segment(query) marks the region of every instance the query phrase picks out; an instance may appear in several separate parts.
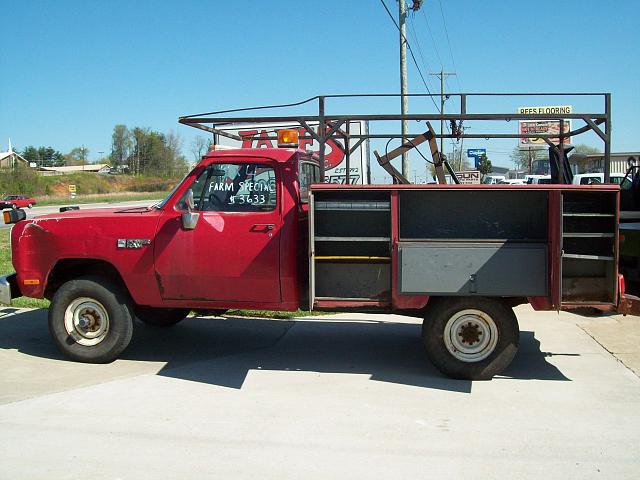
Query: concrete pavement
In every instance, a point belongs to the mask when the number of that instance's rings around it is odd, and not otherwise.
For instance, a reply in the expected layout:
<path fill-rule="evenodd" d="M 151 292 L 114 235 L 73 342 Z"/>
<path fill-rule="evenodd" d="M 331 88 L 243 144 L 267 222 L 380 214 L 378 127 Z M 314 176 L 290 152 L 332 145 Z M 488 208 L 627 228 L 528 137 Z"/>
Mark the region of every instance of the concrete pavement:
<path fill-rule="evenodd" d="M 489 382 L 457 381 L 442 377 L 426 360 L 421 348 L 419 320 L 402 316 L 347 314 L 289 321 L 224 318 L 190 318 L 169 331 L 140 325 L 122 359 L 108 365 L 85 365 L 64 361 L 47 338 L 46 311 L 0 311 L 0 478 L 279 478 L 501 478 L 636 478 L 640 467 L 640 379 L 585 332 L 620 319 L 609 317 L 602 322 L 574 315 L 534 312 L 526 305 L 516 309 L 522 333 L 520 352 L 504 376 Z"/>

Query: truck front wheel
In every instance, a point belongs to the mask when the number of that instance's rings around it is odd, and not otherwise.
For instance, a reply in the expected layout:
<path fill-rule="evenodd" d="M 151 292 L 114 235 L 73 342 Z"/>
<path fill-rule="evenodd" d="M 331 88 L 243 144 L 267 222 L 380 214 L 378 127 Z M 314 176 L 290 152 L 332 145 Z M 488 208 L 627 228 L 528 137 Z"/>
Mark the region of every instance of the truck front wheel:
<path fill-rule="evenodd" d="M 428 358 L 441 372 L 453 378 L 472 380 L 487 380 L 500 373 L 510 364 L 518 349 L 519 331 L 518 322 L 512 309 L 497 299 L 478 297 L 450 297 L 433 300 L 434 304 L 429 307 L 423 324 L 422 335 Z"/>
<path fill-rule="evenodd" d="M 157 308 L 142 306 L 136 306 L 134 310 L 136 318 L 137 318 L 144 323 L 155 326 L 164 327 L 169 327 L 183 320 L 189 313 L 190 309 L 170 308 Z"/>
<path fill-rule="evenodd" d="M 56 292 L 51 302 L 48 318 L 50 332 L 54 341 L 64 355 L 73 360 L 88 363 L 108 363 L 114 361 L 130 342 L 134 330 L 129 297 L 123 289 L 101 277 L 87 276 L 64 283 Z"/>

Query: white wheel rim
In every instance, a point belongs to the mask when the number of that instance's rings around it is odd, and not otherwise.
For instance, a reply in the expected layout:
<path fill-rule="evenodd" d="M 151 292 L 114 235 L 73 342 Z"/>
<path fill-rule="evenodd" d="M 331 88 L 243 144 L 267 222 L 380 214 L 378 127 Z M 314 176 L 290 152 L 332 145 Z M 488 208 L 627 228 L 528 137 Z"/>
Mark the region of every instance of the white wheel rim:
<path fill-rule="evenodd" d="M 105 308 L 101 303 L 94 299 L 87 297 L 81 297 L 76 299 L 68 305 L 65 311 L 64 318 L 65 328 L 69 336 L 73 338 L 76 343 L 85 346 L 93 346 L 98 344 L 106 338 L 109 328 L 109 317 Z"/>
<path fill-rule="evenodd" d="M 492 317 L 483 311 L 472 309 L 467 309 L 456 313 L 446 322 L 444 333 L 444 339 L 447 350 L 458 360 L 465 362 L 478 362 L 487 358 L 494 351 L 498 341 L 498 329 L 496 324 Z"/>

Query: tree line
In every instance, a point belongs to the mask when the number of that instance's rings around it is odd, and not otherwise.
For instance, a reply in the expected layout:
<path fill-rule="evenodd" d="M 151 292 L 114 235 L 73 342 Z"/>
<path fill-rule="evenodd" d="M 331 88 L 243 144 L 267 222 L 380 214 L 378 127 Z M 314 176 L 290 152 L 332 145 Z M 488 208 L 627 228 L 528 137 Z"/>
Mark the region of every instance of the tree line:
<path fill-rule="evenodd" d="M 186 158 L 181 152 L 182 146 L 182 140 L 178 134 L 171 132 L 165 134 L 146 128 L 135 127 L 131 129 L 125 125 L 121 124 L 115 126 L 113 131 L 111 152 L 109 156 L 112 166 L 118 170 L 136 175 L 150 175 L 166 177 L 173 177 L 180 176 L 185 173 L 188 166 Z"/>
<path fill-rule="evenodd" d="M 186 159 L 182 153 L 182 140 L 178 134 L 172 132 L 164 133 L 147 128 L 135 127 L 130 129 L 125 125 L 119 124 L 114 127 L 112 135 L 111 150 L 108 156 L 103 161 L 108 162 L 117 172 L 139 175 L 157 176 L 171 178 L 182 176 L 186 171 L 188 164 Z M 37 147 L 30 145 L 21 150 L 16 150 L 24 159 L 38 167 L 51 167 L 81 165 L 89 164 L 89 149 L 84 146 L 76 147 L 64 154 L 50 146 L 43 146 Z M 206 151 L 206 146 L 202 145 L 199 149 Z M 192 144 L 192 149 L 197 147 Z"/>
<path fill-rule="evenodd" d="M 89 149 L 83 146 L 73 148 L 72 150 L 64 154 L 50 146 L 44 147 L 27 146 L 23 150 L 18 152 L 24 159 L 38 167 L 53 167 L 78 165 L 82 165 L 90 163 L 88 157 Z"/>

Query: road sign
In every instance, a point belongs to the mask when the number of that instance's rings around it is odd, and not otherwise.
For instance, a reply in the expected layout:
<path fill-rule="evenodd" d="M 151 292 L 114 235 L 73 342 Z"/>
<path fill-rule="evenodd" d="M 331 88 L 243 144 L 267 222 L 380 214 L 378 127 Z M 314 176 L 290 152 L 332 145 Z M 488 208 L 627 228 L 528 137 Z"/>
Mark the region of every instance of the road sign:
<path fill-rule="evenodd" d="M 68 188 L 69 193 L 76 193 L 76 185 L 72 184 L 70 184 L 69 183 Z"/>

